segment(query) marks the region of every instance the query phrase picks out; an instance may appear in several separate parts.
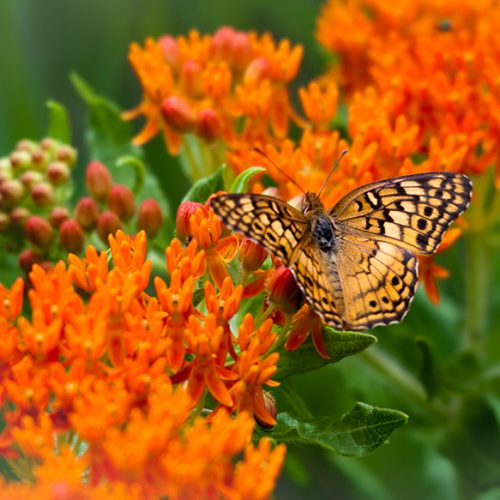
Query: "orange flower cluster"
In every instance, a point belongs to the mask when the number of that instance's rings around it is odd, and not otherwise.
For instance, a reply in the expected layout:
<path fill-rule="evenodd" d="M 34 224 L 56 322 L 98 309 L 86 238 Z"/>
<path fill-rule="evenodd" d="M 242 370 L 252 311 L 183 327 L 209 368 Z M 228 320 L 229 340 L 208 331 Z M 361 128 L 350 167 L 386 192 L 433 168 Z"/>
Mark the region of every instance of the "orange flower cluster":
<path fill-rule="evenodd" d="M 273 387 L 277 360 L 272 319 L 257 321 L 249 314 L 241 319 L 238 333 L 230 322 L 239 311 L 244 285 L 236 285 L 228 275 L 214 285 L 208 279 L 210 258 L 219 259 L 221 228 L 213 236 L 203 228 L 216 229 L 213 214 L 201 209 L 190 217 L 191 241 L 185 248 L 177 239 L 165 250 L 168 281 L 157 276 L 154 281 L 155 296 L 147 293 L 152 263 L 146 259 L 146 235 L 142 231 L 132 238 L 120 232 L 110 238 L 110 256 L 89 246 L 84 258 L 69 254 L 69 268 L 61 261 L 50 271 L 36 265 L 30 274 L 31 287 L 28 292 L 32 316 L 22 316 L 23 280 L 17 280 L 10 290 L 0 286 L 0 402 L 7 425 L 0 437 L 0 451 L 20 479 L 34 482 L 36 486 L 2 485 L 1 499 L 21 495 L 69 498 L 145 498 L 168 497 L 267 498 L 272 490 L 286 453 L 283 445 L 272 448 L 266 437 L 254 446 L 251 442 L 255 416 L 262 425 L 275 425 L 273 408 L 267 404 L 263 386 Z"/>

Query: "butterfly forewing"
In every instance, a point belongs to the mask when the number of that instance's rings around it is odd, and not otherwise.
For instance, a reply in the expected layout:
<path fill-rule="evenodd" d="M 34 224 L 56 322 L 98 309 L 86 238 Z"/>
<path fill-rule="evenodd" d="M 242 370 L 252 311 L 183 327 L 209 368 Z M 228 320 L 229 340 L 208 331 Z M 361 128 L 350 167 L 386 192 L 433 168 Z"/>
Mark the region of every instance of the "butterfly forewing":
<path fill-rule="evenodd" d="M 241 194 L 228 194 L 215 197 L 211 200 L 211 206 L 215 212 L 229 228 L 240 232 L 265 248 L 288 265 L 292 262 L 292 258 L 298 250 L 307 229 L 307 221 L 299 211 L 286 203 L 276 198 L 263 195 Z"/>
<path fill-rule="evenodd" d="M 340 226 L 345 225 L 344 231 L 364 235 L 382 241 L 386 241 L 420 254 L 430 254 L 436 251 L 448 226 L 466 209 L 470 201 L 472 188 L 470 180 L 464 175 L 447 172 L 410 175 L 378 182 L 364 186 L 353 191 L 340 200 L 330 213 Z"/>

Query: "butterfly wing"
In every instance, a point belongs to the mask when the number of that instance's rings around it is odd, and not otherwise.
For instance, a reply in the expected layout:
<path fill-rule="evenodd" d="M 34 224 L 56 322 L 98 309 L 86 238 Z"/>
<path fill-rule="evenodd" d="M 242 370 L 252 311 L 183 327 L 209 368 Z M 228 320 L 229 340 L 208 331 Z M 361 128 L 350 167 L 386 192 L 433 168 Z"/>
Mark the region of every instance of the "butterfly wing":
<path fill-rule="evenodd" d="M 283 201 L 271 196 L 248 194 L 225 194 L 212 198 L 210 203 L 213 210 L 229 228 L 240 232 L 255 242 L 261 245 L 274 255 L 282 260 L 285 265 L 289 266 L 298 254 L 307 231 L 307 221 L 300 212 Z"/>
<path fill-rule="evenodd" d="M 466 209 L 471 199 L 472 184 L 466 175 L 448 172 L 409 175 L 377 182 L 363 186 L 349 193 L 335 205 L 330 214 L 334 218 L 336 226 L 344 233 L 357 234 L 393 244 L 420 254 L 431 254 L 436 251 L 448 226 Z"/>
<path fill-rule="evenodd" d="M 379 325 L 385 325 L 402 321 L 409 308 L 418 284 L 418 260 L 412 251 L 384 241 L 378 241 L 369 237 L 342 232 L 339 236 L 339 248 L 337 256 L 339 279 L 341 285 L 344 308 L 342 314 L 345 329 L 358 330 L 367 330 Z"/>

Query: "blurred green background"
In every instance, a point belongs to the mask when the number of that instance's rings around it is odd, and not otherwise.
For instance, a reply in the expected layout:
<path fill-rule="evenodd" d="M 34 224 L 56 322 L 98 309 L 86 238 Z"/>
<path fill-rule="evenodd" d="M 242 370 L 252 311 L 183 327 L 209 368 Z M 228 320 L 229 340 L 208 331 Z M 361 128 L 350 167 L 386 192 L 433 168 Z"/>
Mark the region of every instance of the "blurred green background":
<path fill-rule="evenodd" d="M 242 30 L 270 31 L 276 39 L 286 38 L 305 47 L 305 55 L 295 87 L 322 72 L 324 58 L 314 39 L 315 22 L 322 2 L 315 0 L 290 0 L 286 3 L 255 0 L 245 2 L 156 0 L 133 1 L 113 0 L 0 0 L 0 157 L 8 153 L 20 138 L 40 139 L 46 133 L 48 114 L 45 103 L 49 98 L 63 103 L 69 111 L 73 132 L 73 144 L 79 151 L 79 177 L 87 160 L 85 145 L 86 107 L 69 81 L 69 72 L 76 71 L 100 94 L 107 96 L 126 110 L 135 106 L 141 98 L 139 85 L 127 62 L 128 45 L 133 41 L 142 43 L 147 36 L 186 34 L 191 27 L 208 34 L 226 24 Z M 481 397 L 484 391 L 498 390 L 498 374 L 484 383 L 488 386 L 475 385 L 462 400 L 453 395 L 441 401 L 442 413 L 429 404 L 420 387 L 405 387 L 404 373 L 395 373 L 397 384 L 391 381 L 389 360 L 382 370 L 375 359 L 363 354 L 289 381 L 289 388 L 300 392 L 314 415 L 341 414 L 349 410 L 356 401 L 398 409 L 411 415 L 408 425 L 394 433 L 389 443 L 365 459 L 342 458 L 317 448 L 302 446 L 290 447 L 286 467 L 278 486 L 276 497 L 291 499 L 415 499 L 472 498 L 473 492 L 461 490 L 462 475 L 474 470 L 487 473 L 483 482 L 481 500 L 500 498 L 500 439 L 497 425 L 500 403 L 495 399 L 488 408 Z M 464 246 L 460 243 L 447 255 L 445 265 L 452 270 L 454 280 L 444 284 L 443 302 L 439 308 L 431 306 L 421 290 L 404 325 L 379 330 L 379 349 L 396 352 L 399 364 L 418 376 L 425 350 L 417 346 L 416 335 L 427 335 L 436 358 L 447 365 L 448 374 L 457 366 L 458 377 L 453 381 L 460 391 L 477 374 L 477 360 L 460 351 L 458 330 L 463 323 L 464 283 L 463 278 Z M 188 187 L 176 159 L 168 159 L 162 140 L 158 138 L 145 147 L 148 160 L 154 159 L 167 181 L 169 198 L 174 210 Z M 487 348 L 490 363 L 498 363 L 500 339 L 498 323 L 490 315 L 489 328 L 492 334 Z M 491 297 L 491 309 L 495 310 L 500 302 L 497 291 Z M 446 414 L 448 410 L 461 417 L 456 422 Z M 137 121 L 133 125 L 138 131 L 141 124 Z M 491 410 L 497 404 L 497 413 Z"/>

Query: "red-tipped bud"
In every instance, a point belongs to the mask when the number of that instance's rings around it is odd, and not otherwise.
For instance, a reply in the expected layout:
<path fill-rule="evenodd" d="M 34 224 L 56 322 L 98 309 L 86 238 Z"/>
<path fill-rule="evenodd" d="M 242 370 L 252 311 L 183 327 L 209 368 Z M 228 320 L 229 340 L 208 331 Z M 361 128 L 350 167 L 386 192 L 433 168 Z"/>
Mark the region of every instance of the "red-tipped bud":
<path fill-rule="evenodd" d="M 293 275 L 289 268 L 281 265 L 271 276 L 267 285 L 270 301 L 278 306 L 281 310 L 287 314 L 292 314 L 298 310 L 302 304 L 303 300 L 303 295 L 297 284 Z"/>
<path fill-rule="evenodd" d="M 61 245 L 67 252 L 80 253 L 83 248 L 85 240 L 85 236 L 83 231 L 79 224 L 75 220 L 69 219 L 62 223 L 59 229 L 60 232 L 59 237 Z"/>
<path fill-rule="evenodd" d="M 153 199 L 145 199 L 142 203 L 139 208 L 137 223 L 138 230 L 144 230 L 149 238 L 154 238 L 160 230 L 163 222 L 163 217 L 160 205 Z"/>
<path fill-rule="evenodd" d="M 10 156 L 10 160 L 12 167 L 17 168 L 21 168 L 29 166 L 31 163 L 32 158 L 30 153 L 25 150 L 17 150 L 12 152 Z"/>
<path fill-rule="evenodd" d="M 248 238 L 244 238 L 241 243 L 239 248 L 238 257 L 241 263 L 244 270 L 250 273 L 260 268 L 266 258 L 268 254 L 266 250 L 261 246 L 255 243 Z"/>
<path fill-rule="evenodd" d="M 199 208 L 206 212 L 206 207 L 200 203 L 188 201 L 181 203 L 178 209 L 176 217 L 176 234 L 179 239 L 183 242 L 185 242 L 187 238 L 191 234 L 190 225 L 190 218 L 195 212 Z"/>
<path fill-rule="evenodd" d="M 10 219 L 12 223 L 13 224 L 19 227 L 24 227 L 27 220 L 30 217 L 31 213 L 27 208 L 23 207 L 15 207 L 10 213 Z"/>
<path fill-rule="evenodd" d="M 35 245 L 39 247 L 44 248 L 48 246 L 51 242 L 53 238 L 53 229 L 47 220 L 41 217 L 37 216 L 30 216 L 27 221 L 25 227 L 28 239 Z"/>
<path fill-rule="evenodd" d="M 23 185 L 26 189 L 30 191 L 36 185 L 43 181 L 43 176 L 40 172 L 32 170 L 28 170 L 21 175 L 20 179 Z"/>
<path fill-rule="evenodd" d="M 214 110 L 210 108 L 207 108 L 200 111 L 198 121 L 197 129 L 197 133 L 206 140 L 210 142 L 214 141 L 221 136 L 222 130 L 222 125 L 221 121 L 218 116 Z"/>
<path fill-rule="evenodd" d="M 221 28 L 213 35 L 211 45 L 214 56 L 224 59 L 230 63 L 235 65 L 239 68 L 242 68 L 247 63 L 250 52 L 250 44 L 248 36 L 246 33 L 236 31 L 232 28 L 226 26 Z"/>
<path fill-rule="evenodd" d="M 42 170 L 46 164 L 48 160 L 48 154 L 44 151 L 40 149 L 39 150 L 33 151 L 31 154 L 31 163 L 36 167 Z"/>
<path fill-rule="evenodd" d="M 51 212 L 49 217 L 49 221 L 51 225 L 55 228 L 59 228 L 62 223 L 69 218 L 69 212 L 67 208 L 63 207 L 55 207 Z"/>
<path fill-rule="evenodd" d="M 80 226 L 86 231 L 92 230 L 97 224 L 99 216 L 99 209 L 96 202 L 93 198 L 89 197 L 82 197 L 79 201 L 76 207 L 76 219 Z"/>
<path fill-rule="evenodd" d="M 0 212 L 0 234 L 4 232 L 8 229 L 10 222 L 10 220 L 9 215 L 3 212 Z"/>
<path fill-rule="evenodd" d="M 31 191 L 31 197 L 37 207 L 48 207 L 52 205 L 54 200 L 54 193 L 53 188 L 50 184 L 45 182 L 41 182 L 33 187 Z"/>
<path fill-rule="evenodd" d="M 266 59 L 262 58 L 255 59 L 248 65 L 244 75 L 244 81 L 249 83 L 252 82 L 257 82 L 267 78 L 269 76 L 270 68 L 269 63 Z"/>
<path fill-rule="evenodd" d="M 25 190 L 23 184 L 19 180 L 15 179 L 10 179 L 3 181 L 0 187 L 0 191 L 2 203 L 8 206 L 11 206 L 19 202 L 23 198 Z"/>
<path fill-rule="evenodd" d="M 134 196 L 130 189 L 123 185 L 115 185 L 110 191 L 107 202 L 110 209 L 122 220 L 127 221 L 134 215 L 135 209 L 135 203 Z"/>
<path fill-rule="evenodd" d="M 111 211 L 106 211 L 100 215 L 98 220 L 97 227 L 97 231 L 100 238 L 103 242 L 108 243 L 108 238 L 109 234 L 115 234 L 118 229 L 121 229 L 121 223 L 119 219 L 115 213 Z"/>
<path fill-rule="evenodd" d="M 65 144 L 57 145 L 55 153 L 55 158 L 59 161 L 63 162 L 69 166 L 72 166 L 76 162 L 77 154 L 76 150 L 70 146 Z"/>
<path fill-rule="evenodd" d="M 197 122 L 197 114 L 184 99 L 176 96 L 171 96 L 163 101 L 162 108 L 162 115 L 167 124 L 171 126 L 175 130 L 179 132 L 185 132 L 193 130 Z"/>
<path fill-rule="evenodd" d="M 38 264 L 42 262 L 42 256 L 38 252 L 33 249 L 26 249 L 21 252 L 18 259 L 18 263 L 20 268 L 27 274 L 31 271 L 34 264 Z"/>
<path fill-rule="evenodd" d="M 65 163 L 61 161 L 54 161 L 49 164 L 47 168 L 47 176 L 51 184 L 58 186 L 64 184 L 69 180 L 70 176 L 70 171 L 69 166 Z"/>
<path fill-rule="evenodd" d="M 158 43 L 162 50 L 166 61 L 168 64 L 174 67 L 177 67 L 179 60 L 179 49 L 177 41 L 174 37 L 166 35 L 158 38 Z"/>
<path fill-rule="evenodd" d="M 94 161 L 89 163 L 86 170 L 86 184 L 88 192 L 92 195 L 92 197 L 99 201 L 105 201 L 107 198 L 112 188 L 113 184 L 110 172 L 105 165 L 98 161 Z"/>
<path fill-rule="evenodd" d="M 39 149 L 39 145 L 34 141 L 27 139 L 21 139 L 16 145 L 15 149 L 19 151 L 28 151 L 29 153 L 33 153 L 33 152 L 38 150 Z"/>

